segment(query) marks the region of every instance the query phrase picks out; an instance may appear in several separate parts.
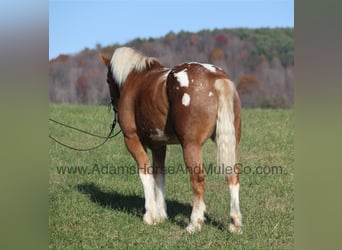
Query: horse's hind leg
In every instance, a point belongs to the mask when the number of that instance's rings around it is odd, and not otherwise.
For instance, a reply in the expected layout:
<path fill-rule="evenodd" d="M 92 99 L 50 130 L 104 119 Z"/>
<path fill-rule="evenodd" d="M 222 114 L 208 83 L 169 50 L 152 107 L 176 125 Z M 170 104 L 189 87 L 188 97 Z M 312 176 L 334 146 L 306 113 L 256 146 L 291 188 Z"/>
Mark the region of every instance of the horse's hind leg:
<path fill-rule="evenodd" d="M 137 135 L 135 136 L 125 137 L 125 143 L 128 149 L 135 160 L 138 166 L 139 170 L 139 175 L 143 186 L 145 198 L 145 207 L 146 211 L 143 218 L 143 221 L 148 224 L 154 224 L 158 222 L 159 218 L 156 205 L 155 196 L 155 182 L 153 176 L 153 171 L 149 161 L 148 156 L 145 149 L 141 143 Z"/>
<path fill-rule="evenodd" d="M 205 187 L 205 173 L 203 167 L 201 152 L 201 145 L 197 143 L 187 143 L 183 145 L 183 150 L 184 160 L 187 167 L 190 173 L 190 179 L 194 195 L 193 206 L 190 223 L 186 229 L 190 234 L 196 231 L 200 231 L 204 223 L 205 218 L 204 217 L 204 213 L 206 208 L 203 199 Z"/>
<path fill-rule="evenodd" d="M 240 210 L 239 201 L 239 187 L 240 189 L 239 181 L 239 177 L 238 173 L 240 170 L 238 165 L 235 165 L 234 170 L 235 173 L 230 174 L 225 176 L 229 187 L 230 197 L 230 218 L 229 231 L 233 233 L 236 233 L 241 234 L 242 232 L 242 218 Z"/>
<path fill-rule="evenodd" d="M 156 216 L 158 216 L 157 220 L 162 221 L 166 219 L 167 219 L 166 206 L 164 195 L 165 179 L 165 168 L 164 163 L 165 165 L 166 146 L 162 146 L 157 148 L 152 149 L 153 165 L 154 170 L 155 190 L 156 204 L 158 215 Z"/>

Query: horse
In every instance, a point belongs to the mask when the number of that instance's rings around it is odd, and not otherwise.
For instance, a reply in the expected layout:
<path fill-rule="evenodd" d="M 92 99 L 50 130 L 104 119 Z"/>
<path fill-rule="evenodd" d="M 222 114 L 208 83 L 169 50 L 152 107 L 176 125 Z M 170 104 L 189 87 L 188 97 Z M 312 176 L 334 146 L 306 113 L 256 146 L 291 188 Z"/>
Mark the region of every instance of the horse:
<path fill-rule="evenodd" d="M 130 47 L 120 47 L 115 50 L 110 59 L 100 52 L 100 57 L 107 68 L 107 80 L 113 109 L 117 111 L 118 121 L 124 136 L 124 143 L 137 164 L 140 179 L 143 187 L 145 199 L 145 213 L 142 220 L 147 224 L 152 225 L 168 219 L 164 194 L 165 178 L 165 162 L 166 148 L 168 144 L 180 144 L 182 148 L 183 158 L 188 171 L 193 192 L 192 212 L 189 225 L 185 228 L 190 234 L 201 230 L 204 224 L 206 207 L 204 202 L 205 180 L 205 174 L 202 156 L 202 146 L 210 138 L 217 143 L 217 163 L 220 168 L 225 169 L 229 167 L 234 171 L 225 171 L 225 179 L 228 184 L 230 196 L 230 210 L 229 231 L 233 233 L 242 233 L 242 219 L 239 203 L 239 164 L 237 164 L 238 150 L 241 134 L 241 106 L 239 97 L 234 84 L 227 73 L 218 67 L 207 63 L 187 62 L 170 68 L 164 67 L 157 58 L 146 56 Z M 152 166 L 149 160 L 147 152 L 148 147 L 152 153 Z"/>

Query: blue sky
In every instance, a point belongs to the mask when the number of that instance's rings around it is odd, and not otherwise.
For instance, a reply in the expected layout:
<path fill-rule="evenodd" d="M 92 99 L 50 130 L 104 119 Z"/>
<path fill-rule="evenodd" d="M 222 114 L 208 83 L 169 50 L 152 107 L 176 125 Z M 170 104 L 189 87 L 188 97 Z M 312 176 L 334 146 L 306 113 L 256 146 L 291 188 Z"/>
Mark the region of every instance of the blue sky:
<path fill-rule="evenodd" d="M 138 0 L 115 1 L 105 0 L 49 0 L 49 60 L 62 53 L 67 54 L 77 53 L 86 47 L 93 48 L 99 43 L 104 46 L 116 43 L 122 44 L 138 37 L 142 38 L 157 37 L 163 36 L 170 31 L 177 32 L 181 30 L 195 32 L 204 29 L 245 27 L 251 28 L 268 27 L 294 27 L 294 1 L 284 0 L 201 0 L 176 0 L 172 1 L 152 0 L 148 1 Z"/>

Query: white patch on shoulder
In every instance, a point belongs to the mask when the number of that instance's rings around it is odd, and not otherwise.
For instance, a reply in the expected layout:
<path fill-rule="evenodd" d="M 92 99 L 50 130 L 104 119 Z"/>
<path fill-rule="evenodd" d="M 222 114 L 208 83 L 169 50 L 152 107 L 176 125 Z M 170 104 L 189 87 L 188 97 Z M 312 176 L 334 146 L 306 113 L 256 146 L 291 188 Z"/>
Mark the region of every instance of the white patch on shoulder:
<path fill-rule="evenodd" d="M 190 98 L 189 94 L 185 93 L 184 94 L 182 98 L 182 104 L 185 106 L 189 106 L 191 98 L 190 100 Z"/>
<path fill-rule="evenodd" d="M 210 91 L 208 95 L 209 97 L 213 96 L 213 93 Z"/>
<path fill-rule="evenodd" d="M 167 141 L 169 140 L 169 136 L 168 138 L 161 129 L 157 128 L 155 130 L 155 134 L 151 134 L 150 137 L 152 140 L 156 141 L 160 141 L 162 142 Z"/>
<path fill-rule="evenodd" d="M 181 87 L 188 87 L 189 85 L 189 81 L 187 72 L 184 70 L 181 71 L 177 73 L 174 73 L 174 76 L 176 76 L 178 82 L 179 82 Z"/>
<path fill-rule="evenodd" d="M 215 66 L 210 64 L 202 63 L 201 65 L 211 72 L 215 73 L 216 71 L 216 70 Z"/>

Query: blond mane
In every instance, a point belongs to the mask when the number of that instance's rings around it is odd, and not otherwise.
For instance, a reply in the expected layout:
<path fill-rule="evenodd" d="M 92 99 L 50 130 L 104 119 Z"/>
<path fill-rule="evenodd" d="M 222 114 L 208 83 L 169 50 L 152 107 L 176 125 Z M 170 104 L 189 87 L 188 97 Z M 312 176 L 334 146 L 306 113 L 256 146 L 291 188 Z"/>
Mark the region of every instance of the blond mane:
<path fill-rule="evenodd" d="M 154 62 L 159 62 L 156 58 L 144 56 L 138 52 L 128 47 L 122 47 L 117 49 L 116 49 L 113 55 L 110 63 L 111 65 L 113 76 L 116 82 L 121 86 L 125 81 L 128 75 L 134 70 L 140 72 L 146 69 Z"/>

